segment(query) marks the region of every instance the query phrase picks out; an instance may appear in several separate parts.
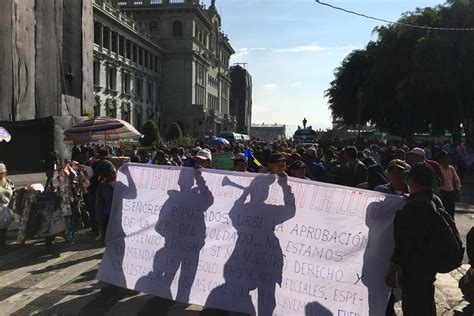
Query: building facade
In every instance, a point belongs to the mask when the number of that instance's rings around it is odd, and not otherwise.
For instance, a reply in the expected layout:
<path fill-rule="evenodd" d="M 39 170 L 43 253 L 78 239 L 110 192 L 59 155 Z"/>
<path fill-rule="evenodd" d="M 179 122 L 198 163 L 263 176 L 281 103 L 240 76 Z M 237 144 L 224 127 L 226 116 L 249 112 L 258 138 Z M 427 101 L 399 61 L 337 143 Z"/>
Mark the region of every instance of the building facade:
<path fill-rule="evenodd" d="M 251 126 L 250 135 L 252 139 L 257 139 L 265 141 L 270 141 L 281 140 L 286 139 L 286 125 L 280 124 L 274 123 L 276 124 L 252 124 Z"/>
<path fill-rule="evenodd" d="M 161 65 L 164 51 L 159 47 L 159 39 L 157 31 L 146 29 L 141 25 L 113 6 L 110 2 L 101 0 L 94 0 L 93 6 L 94 12 L 94 54 L 93 69 L 94 99 L 93 116 L 103 116 L 116 117 L 132 123 L 139 130 L 148 119 L 159 123 L 160 115 Z"/>
<path fill-rule="evenodd" d="M 239 65 L 235 65 L 230 68 L 231 84 L 230 115 L 236 117 L 237 124 L 236 128 L 236 132 L 250 135 L 252 106 L 252 78 L 247 70 Z"/>
<path fill-rule="evenodd" d="M 164 52 L 161 72 L 163 79 L 161 87 L 161 99 L 162 119 L 160 123 L 161 134 L 169 139 L 181 136 L 190 136 L 202 139 L 219 133 L 223 131 L 234 131 L 236 126 L 235 117 L 230 114 L 230 85 L 229 60 L 234 51 L 227 37 L 221 30 L 221 19 L 216 9 L 214 1 L 208 9 L 200 4 L 198 0 L 114 0 L 114 4 L 122 11 L 132 15 L 134 19 L 142 23 L 148 30 L 152 30 L 159 35 L 159 43 Z"/>

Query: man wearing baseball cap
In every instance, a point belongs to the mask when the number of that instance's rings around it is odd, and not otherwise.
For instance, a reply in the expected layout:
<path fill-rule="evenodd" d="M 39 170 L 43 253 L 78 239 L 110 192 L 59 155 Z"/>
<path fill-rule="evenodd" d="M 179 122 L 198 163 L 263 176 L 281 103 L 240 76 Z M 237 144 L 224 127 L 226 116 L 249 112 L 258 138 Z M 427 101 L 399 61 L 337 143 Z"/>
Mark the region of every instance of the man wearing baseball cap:
<path fill-rule="evenodd" d="M 430 165 L 433 169 L 435 173 L 435 177 L 433 181 L 432 187 L 436 192 L 440 191 L 437 189 L 444 184 L 444 177 L 441 168 L 440 164 L 438 162 L 431 160 L 427 160 L 425 152 L 422 148 L 416 147 L 409 151 L 406 155 L 406 162 L 412 166 L 417 163 L 424 162 Z"/>
<path fill-rule="evenodd" d="M 207 149 L 203 149 L 199 151 L 198 151 L 195 156 L 194 158 L 195 162 L 195 168 L 197 169 L 204 168 L 208 169 L 212 168 L 212 156 L 211 152 Z"/>
<path fill-rule="evenodd" d="M 420 162 L 413 165 L 410 170 L 403 171 L 408 174 L 408 182 L 411 192 L 410 196 L 402 209 L 397 212 L 394 222 L 394 231 L 395 247 L 385 279 L 386 285 L 392 288 L 400 287 L 402 292 L 402 306 L 404 315 L 436 315 L 436 310 L 434 296 L 434 282 L 436 278 L 436 272 L 418 259 L 426 253 L 426 240 L 431 240 L 433 232 L 433 206 L 425 201 L 431 201 L 437 206 L 443 204 L 431 188 L 434 176 L 434 172 L 430 165 L 424 162 Z M 401 163 L 393 162 L 392 167 L 401 167 Z M 399 273 L 398 282 L 397 281 L 397 273 Z"/>
<path fill-rule="evenodd" d="M 268 167 L 269 173 L 274 174 L 280 175 L 281 176 L 287 176 L 286 172 L 286 157 L 281 153 L 273 153 L 269 158 L 268 163 Z"/>
<path fill-rule="evenodd" d="M 390 182 L 386 184 L 375 187 L 375 191 L 388 194 L 401 195 L 409 193 L 409 189 L 407 183 L 406 172 L 411 169 L 410 165 L 404 161 L 399 159 L 395 159 L 390 161 L 387 167 L 387 172 Z"/>

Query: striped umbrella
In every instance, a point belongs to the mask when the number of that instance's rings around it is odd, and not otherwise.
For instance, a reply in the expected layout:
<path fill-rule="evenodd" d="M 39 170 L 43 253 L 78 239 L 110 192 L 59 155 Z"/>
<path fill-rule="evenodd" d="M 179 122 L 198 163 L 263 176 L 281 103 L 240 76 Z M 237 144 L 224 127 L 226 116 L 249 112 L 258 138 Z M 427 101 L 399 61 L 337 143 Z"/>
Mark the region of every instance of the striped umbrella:
<path fill-rule="evenodd" d="M 71 141 L 75 143 L 88 143 L 93 142 L 108 141 L 112 142 L 127 139 L 140 139 L 143 135 L 136 130 L 132 125 L 125 121 L 119 119 L 103 117 L 96 118 L 84 121 L 63 132 L 65 136 L 64 141 Z"/>
<path fill-rule="evenodd" d="M 10 142 L 11 138 L 11 136 L 9 132 L 4 128 L 0 126 L 0 142 L 4 141 L 6 142 Z"/>

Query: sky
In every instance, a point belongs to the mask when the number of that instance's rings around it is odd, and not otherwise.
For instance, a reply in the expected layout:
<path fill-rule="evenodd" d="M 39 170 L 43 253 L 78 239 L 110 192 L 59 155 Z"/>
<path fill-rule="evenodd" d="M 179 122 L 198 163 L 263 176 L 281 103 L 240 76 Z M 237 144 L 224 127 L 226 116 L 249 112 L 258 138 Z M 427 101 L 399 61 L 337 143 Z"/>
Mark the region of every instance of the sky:
<path fill-rule="evenodd" d="M 372 30 L 381 23 L 350 15 L 319 5 L 313 0 L 216 0 L 216 5 L 222 19 L 222 31 L 228 35 L 236 53 L 231 60 L 231 65 L 235 63 L 248 63 L 247 68 L 253 78 L 253 106 L 252 123 L 287 124 L 290 135 L 305 116 L 314 129 L 325 129 L 331 127 L 331 116 L 324 93 L 334 77 L 334 70 L 352 50 L 366 47 L 367 42 L 377 39 Z M 324 2 L 388 20 L 397 20 L 402 13 L 413 10 L 419 7 L 435 6 L 444 2 L 439 0 L 324 0 Z M 209 0 L 204 3 L 209 4 Z"/>

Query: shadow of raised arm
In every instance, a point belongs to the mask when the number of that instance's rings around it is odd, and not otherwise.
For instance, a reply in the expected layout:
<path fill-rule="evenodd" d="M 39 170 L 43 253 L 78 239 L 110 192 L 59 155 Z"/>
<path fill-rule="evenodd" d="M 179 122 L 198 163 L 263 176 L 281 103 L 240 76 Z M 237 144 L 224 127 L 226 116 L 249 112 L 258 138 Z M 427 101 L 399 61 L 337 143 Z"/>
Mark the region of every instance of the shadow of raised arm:
<path fill-rule="evenodd" d="M 137 189 L 130 172 L 129 166 L 128 164 L 124 164 L 120 169 L 120 173 L 121 171 L 126 177 L 128 186 L 122 183 L 121 183 L 124 187 L 123 194 L 123 198 L 128 199 L 135 199 L 137 196 Z"/>

